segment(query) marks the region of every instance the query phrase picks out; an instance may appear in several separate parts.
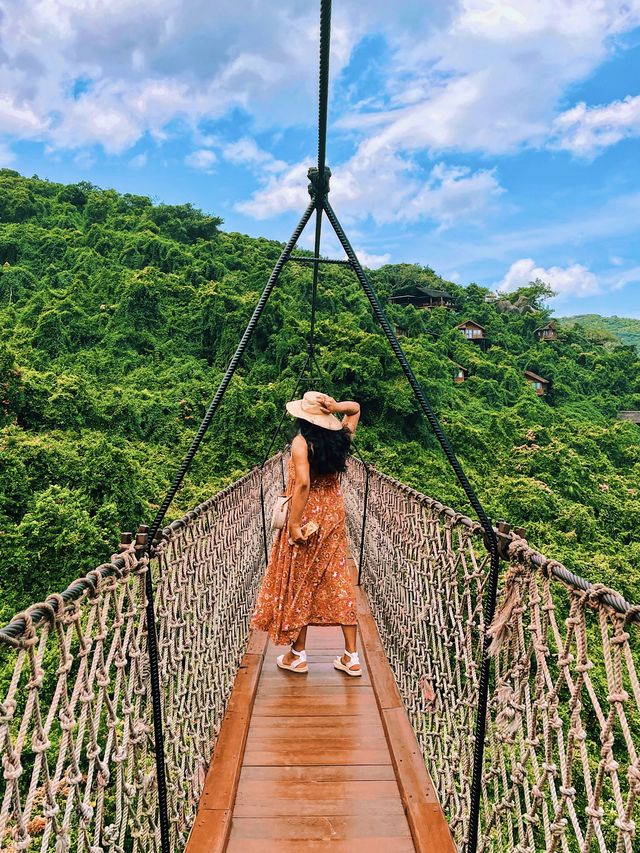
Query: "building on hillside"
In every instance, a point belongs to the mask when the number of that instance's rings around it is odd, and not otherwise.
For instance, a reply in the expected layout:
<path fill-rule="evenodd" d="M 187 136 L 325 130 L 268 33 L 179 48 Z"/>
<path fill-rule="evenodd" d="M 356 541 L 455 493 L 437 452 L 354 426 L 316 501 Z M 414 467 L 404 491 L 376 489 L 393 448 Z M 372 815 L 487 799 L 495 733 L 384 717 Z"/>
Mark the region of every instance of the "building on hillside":
<path fill-rule="evenodd" d="M 475 341 L 485 340 L 484 332 L 485 330 L 483 326 L 471 320 L 468 320 L 463 323 L 458 325 L 457 327 L 467 339 Z"/>
<path fill-rule="evenodd" d="M 468 369 L 457 363 L 453 362 L 454 372 L 454 382 L 458 384 L 464 382 L 468 377 L 469 373 Z"/>
<path fill-rule="evenodd" d="M 640 411 L 624 410 L 618 412 L 618 418 L 624 420 L 632 422 L 636 424 L 640 425 Z"/>
<path fill-rule="evenodd" d="M 423 285 L 419 285 L 410 293 L 391 295 L 390 300 L 393 304 L 406 305 L 412 305 L 419 309 L 430 309 L 436 307 L 440 307 L 453 308 L 453 296 L 445 291 Z"/>
<path fill-rule="evenodd" d="M 539 342 L 540 341 L 556 340 L 558 336 L 556 326 L 551 322 L 546 325 L 542 327 L 536 329 L 534 332 Z"/>
<path fill-rule="evenodd" d="M 538 375 L 531 371 L 525 370 L 524 373 L 525 378 L 536 392 L 540 396 L 545 396 L 548 390 L 550 383 L 548 380 Z"/>

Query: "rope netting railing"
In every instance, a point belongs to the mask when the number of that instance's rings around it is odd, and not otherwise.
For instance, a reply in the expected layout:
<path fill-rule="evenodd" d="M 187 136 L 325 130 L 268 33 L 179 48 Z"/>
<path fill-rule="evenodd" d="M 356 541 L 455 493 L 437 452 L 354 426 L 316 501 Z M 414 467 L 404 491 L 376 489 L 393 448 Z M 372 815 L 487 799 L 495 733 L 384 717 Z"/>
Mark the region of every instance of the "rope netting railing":
<path fill-rule="evenodd" d="M 640 816 L 640 682 L 639 606 L 630 606 L 612 590 L 574 576 L 561 565 L 545 559 L 520 537 L 511 536 L 508 546 L 509 566 L 503 574 L 498 609 L 491 626 L 493 663 L 484 756 L 479 851 L 633 853 L 638 847 L 636 824 Z M 421 748 L 454 837 L 461 850 L 467 837 L 483 612 L 482 602 L 488 559 L 480 527 L 467 518 L 370 467 L 362 581 Z M 358 516 L 365 490 L 365 467 L 353 459 L 344 486 L 352 548 L 360 544 Z"/>
<path fill-rule="evenodd" d="M 145 620 L 145 575 L 150 569 L 154 576 L 165 738 L 165 754 L 172 850 L 183 850 L 194 819 L 207 768 L 248 635 L 248 623 L 265 562 L 263 530 L 260 508 L 261 470 L 256 469 L 165 529 L 151 559 L 138 557 L 133 545 L 73 584 L 65 591 L 27 609 L 1 631 L 0 753 L 3 765 L 0 814 L 0 851 L 86 851 L 90 853 L 145 853 L 161 849 Z M 282 480 L 280 453 L 266 463 L 262 472 L 266 510 L 269 514 Z"/>

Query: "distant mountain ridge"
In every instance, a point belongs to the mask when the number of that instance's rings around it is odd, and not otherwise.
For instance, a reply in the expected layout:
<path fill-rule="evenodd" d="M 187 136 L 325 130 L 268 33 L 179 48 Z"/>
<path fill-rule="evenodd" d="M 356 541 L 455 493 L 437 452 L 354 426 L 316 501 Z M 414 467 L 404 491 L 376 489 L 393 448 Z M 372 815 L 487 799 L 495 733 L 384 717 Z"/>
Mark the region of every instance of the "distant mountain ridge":
<path fill-rule="evenodd" d="M 558 318 L 558 322 L 564 325 L 571 325 L 578 323 L 586 329 L 590 329 L 608 332 L 626 344 L 634 346 L 640 351 L 640 319 L 628 318 L 613 316 L 603 316 L 596 314 L 584 314 Z"/>

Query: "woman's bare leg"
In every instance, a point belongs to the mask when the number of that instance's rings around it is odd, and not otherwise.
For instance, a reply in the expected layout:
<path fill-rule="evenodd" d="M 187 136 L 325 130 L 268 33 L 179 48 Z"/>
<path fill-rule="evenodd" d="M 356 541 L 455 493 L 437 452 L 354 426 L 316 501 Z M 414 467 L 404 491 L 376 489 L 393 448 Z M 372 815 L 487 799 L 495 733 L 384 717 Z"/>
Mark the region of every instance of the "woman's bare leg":
<path fill-rule="evenodd" d="M 298 651 L 304 651 L 306 643 L 307 626 L 305 625 L 300 630 L 295 640 L 291 646 Z M 289 666 L 298 657 L 290 651 L 284 655 L 283 662 Z"/>
<path fill-rule="evenodd" d="M 344 645 L 345 651 L 352 653 L 357 651 L 356 643 L 357 629 L 357 625 L 341 625 L 345 643 Z M 349 665 L 350 659 L 347 655 L 342 655 L 341 660 L 344 665 Z M 359 664 L 355 664 L 349 667 L 352 671 L 357 671 L 361 668 Z"/>

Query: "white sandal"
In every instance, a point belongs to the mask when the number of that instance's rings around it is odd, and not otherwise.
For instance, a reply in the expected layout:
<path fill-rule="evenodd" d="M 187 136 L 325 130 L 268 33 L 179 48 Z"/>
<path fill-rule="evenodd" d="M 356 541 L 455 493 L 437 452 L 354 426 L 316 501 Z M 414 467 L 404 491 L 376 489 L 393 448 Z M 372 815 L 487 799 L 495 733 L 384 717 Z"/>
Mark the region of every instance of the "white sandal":
<path fill-rule="evenodd" d="M 345 650 L 344 655 L 349 657 L 350 659 L 349 663 L 345 665 L 339 656 L 334 661 L 334 668 L 343 671 L 348 675 L 352 677 L 358 677 L 362 675 L 362 669 L 356 670 L 352 670 L 351 667 L 355 665 L 360 665 L 358 651 L 351 653 Z"/>
<path fill-rule="evenodd" d="M 279 668 L 297 673 L 304 673 L 308 672 L 308 667 L 306 655 L 306 650 L 299 651 L 295 650 L 292 645 L 291 652 L 298 657 L 290 664 L 284 664 L 284 654 L 277 657 L 276 661 Z"/>

